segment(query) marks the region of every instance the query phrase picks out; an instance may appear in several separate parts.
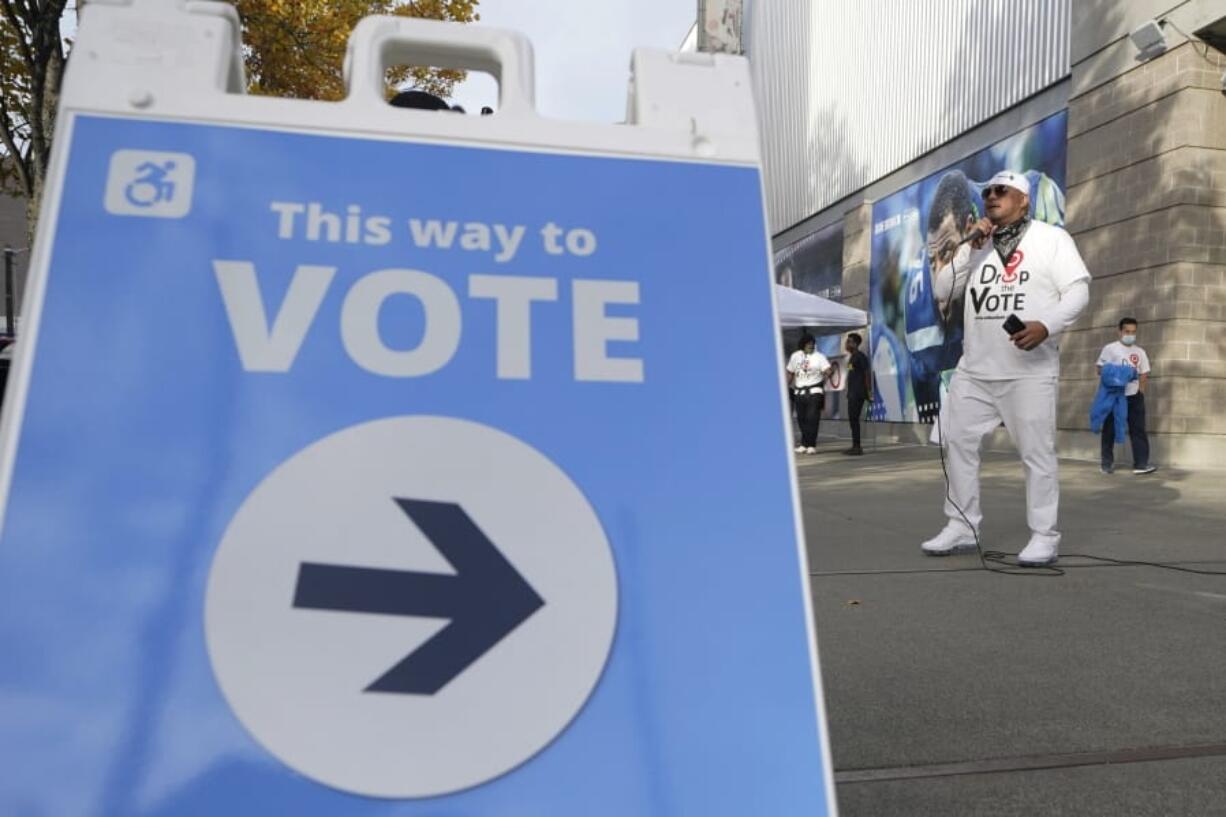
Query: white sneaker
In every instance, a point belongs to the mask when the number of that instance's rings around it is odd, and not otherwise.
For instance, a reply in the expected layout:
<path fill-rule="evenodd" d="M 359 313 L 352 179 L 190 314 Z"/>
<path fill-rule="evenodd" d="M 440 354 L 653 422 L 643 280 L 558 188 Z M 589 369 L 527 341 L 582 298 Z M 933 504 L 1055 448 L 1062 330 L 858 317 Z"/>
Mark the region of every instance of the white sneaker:
<path fill-rule="evenodd" d="M 818 450 L 814 447 L 809 447 L 805 449 L 805 453 L 810 454 L 816 454 Z"/>
<path fill-rule="evenodd" d="M 1042 538 L 1034 536 L 1023 550 L 1017 555 L 1018 565 L 1025 567 L 1041 567 L 1054 564 L 1058 559 L 1058 539 Z"/>
<path fill-rule="evenodd" d="M 977 549 L 977 543 L 974 533 L 964 525 L 950 521 L 943 530 L 934 537 L 922 543 L 922 550 L 926 555 L 935 556 L 945 556 L 963 552 L 973 551 Z"/>
<path fill-rule="evenodd" d="M 797 445 L 794 449 L 794 453 L 804 453 L 806 449 L 804 445 Z"/>

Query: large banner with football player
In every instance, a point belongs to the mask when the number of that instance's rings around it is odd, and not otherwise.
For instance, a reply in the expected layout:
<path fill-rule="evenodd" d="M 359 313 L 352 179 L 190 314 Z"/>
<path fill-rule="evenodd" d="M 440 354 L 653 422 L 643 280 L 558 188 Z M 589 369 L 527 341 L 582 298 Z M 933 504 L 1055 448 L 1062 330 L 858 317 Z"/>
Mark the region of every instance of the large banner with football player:
<path fill-rule="evenodd" d="M 957 257 L 950 248 L 965 238 L 984 211 L 980 188 L 999 170 L 1025 173 L 1031 188 L 1031 217 L 1060 226 L 1064 225 L 1067 136 L 1067 113 L 1063 111 L 873 204 L 870 276 L 870 348 L 875 384 L 871 419 L 930 423 L 937 414 L 950 377 L 962 353 L 963 303 L 941 303 L 932 286 L 939 273 Z"/>

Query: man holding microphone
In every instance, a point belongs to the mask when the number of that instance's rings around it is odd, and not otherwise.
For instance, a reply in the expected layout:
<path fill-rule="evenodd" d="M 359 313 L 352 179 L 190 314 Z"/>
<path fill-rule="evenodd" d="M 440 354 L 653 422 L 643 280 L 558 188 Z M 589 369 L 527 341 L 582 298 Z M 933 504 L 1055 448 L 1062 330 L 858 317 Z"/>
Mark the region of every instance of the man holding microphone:
<path fill-rule="evenodd" d="M 949 485 L 944 509 L 949 522 L 941 532 L 921 546 L 926 555 L 941 556 L 975 548 L 982 515 L 979 500 L 980 448 L 983 438 L 1003 422 L 1020 453 L 1026 476 L 1027 521 L 1031 531 L 1030 541 L 1017 557 L 1020 565 L 1037 568 L 1057 561 L 1060 536 L 1057 526 L 1059 491 L 1055 436 L 1060 334 L 1073 324 L 1088 303 L 1089 274 L 1071 237 L 1062 229 L 1030 218 L 1029 183 L 1024 174 L 1004 171 L 993 176 L 982 192 L 987 217 L 977 222 L 970 243 L 954 255 L 954 263 L 941 270 L 934 285 L 940 302 L 955 303 L 964 295 L 964 348 L 938 422 L 939 437 L 947 452 Z"/>

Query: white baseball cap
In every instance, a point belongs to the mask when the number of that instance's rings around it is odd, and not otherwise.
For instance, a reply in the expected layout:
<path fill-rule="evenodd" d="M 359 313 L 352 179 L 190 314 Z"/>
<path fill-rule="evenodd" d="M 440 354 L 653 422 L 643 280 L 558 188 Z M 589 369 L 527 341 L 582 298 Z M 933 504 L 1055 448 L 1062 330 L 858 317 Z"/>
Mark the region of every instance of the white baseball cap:
<path fill-rule="evenodd" d="M 1030 187 L 1029 182 L 1024 174 L 1007 171 L 1000 171 L 993 176 L 984 186 L 986 188 L 998 185 L 1003 185 L 1016 189 L 1025 195 L 1029 196 L 1030 192 Z"/>

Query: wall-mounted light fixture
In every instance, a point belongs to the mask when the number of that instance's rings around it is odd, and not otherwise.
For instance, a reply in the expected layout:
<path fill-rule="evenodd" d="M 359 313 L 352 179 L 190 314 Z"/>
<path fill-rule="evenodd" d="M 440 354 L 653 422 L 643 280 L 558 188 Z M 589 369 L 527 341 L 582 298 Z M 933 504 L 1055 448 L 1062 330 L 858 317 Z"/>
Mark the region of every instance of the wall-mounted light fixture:
<path fill-rule="evenodd" d="M 1166 38 L 1163 29 L 1163 23 L 1153 19 L 1149 19 L 1144 22 L 1130 34 L 1130 39 L 1138 51 L 1136 60 L 1140 62 L 1147 61 L 1163 53 L 1167 50 Z"/>

